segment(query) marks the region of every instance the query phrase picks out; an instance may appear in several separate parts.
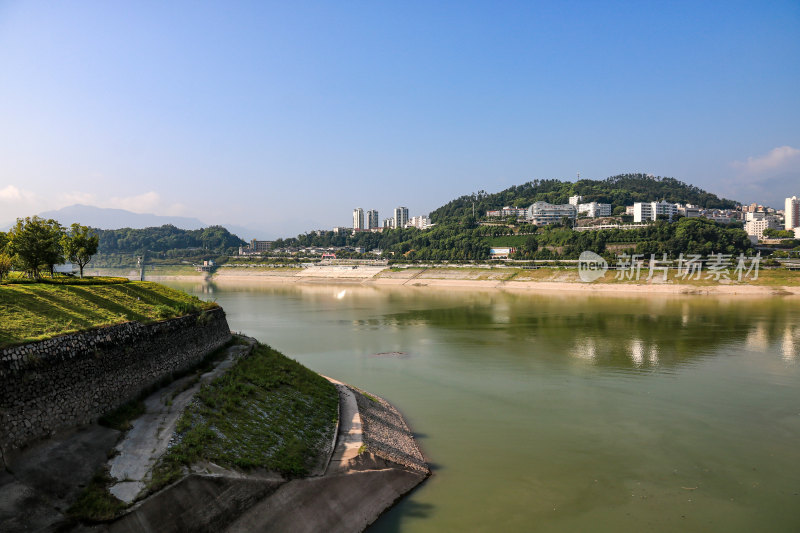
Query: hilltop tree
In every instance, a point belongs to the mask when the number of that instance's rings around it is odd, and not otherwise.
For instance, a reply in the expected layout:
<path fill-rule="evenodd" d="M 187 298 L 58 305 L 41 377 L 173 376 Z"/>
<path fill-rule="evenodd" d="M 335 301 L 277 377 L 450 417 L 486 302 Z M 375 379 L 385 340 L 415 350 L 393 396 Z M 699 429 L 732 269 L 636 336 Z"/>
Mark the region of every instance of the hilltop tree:
<path fill-rule="evenodd" d="M 15 226 L 11 228 L 8 249 L 24 269 L 32 273 L 35 279 L 40 279 L 40 271 L 44 267 L 50 271 L 52 277 L 54 266 L 63 261 L 63 251 L 61 245 L 61 241 L 63 234 L 63 228 L 56 220 L 50 219 L 46 220 L 36 216 L 17 220 Z"/>
<path fill-rule="evenodd" d="M 62 245 L 64 254 L 71 261 L 78 264 L 80 271 L 80 277 L 83 278 L 83 271 L 85 266 L 98 251 L 99 238 L 95 232 L 88 227 L 73 222 L 69 232 L 62 237 Z"/>
<path fill-rule="evenodd" d="M 11 271 L 12 265 L 12 261 L 11 257 L 4 253 L 0 252 L 0 282 Z"/>

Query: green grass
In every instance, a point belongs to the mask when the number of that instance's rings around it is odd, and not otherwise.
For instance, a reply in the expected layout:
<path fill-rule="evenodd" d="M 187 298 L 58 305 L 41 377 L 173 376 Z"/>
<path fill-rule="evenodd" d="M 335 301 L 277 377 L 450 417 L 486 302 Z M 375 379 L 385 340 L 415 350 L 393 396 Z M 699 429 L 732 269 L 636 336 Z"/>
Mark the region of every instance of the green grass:
<path fill-rule="evenodd" d="M 251 354 L 237 362 L 226 374 L 203 386 L 177 423 L 179 442 L 164 455 L 154 470 L 150 488 L 155 490 L 179 477 L 184 467 L 200 461 L 209 461 L 223 466 L 245 470 L 261 468 L 293 477 L 305 475 L 318 461 L 325 447 L 332 439 L 337 417 L 338 394 L 334 386 L 322 377 L 265 345 L 257 345 Z"/>
<path fill-rule="evenodd" d="M 204 302 L 183 292 L 151 282 L 120 282 L 97 284 L 88 284 L 90 280 L 73 280 L 78 283 L 25 283 L 0 285 L 0 347 L 39 340 L 59 335 L 133 320 L 145 323 L 216 307 L 214 303 Z"/>

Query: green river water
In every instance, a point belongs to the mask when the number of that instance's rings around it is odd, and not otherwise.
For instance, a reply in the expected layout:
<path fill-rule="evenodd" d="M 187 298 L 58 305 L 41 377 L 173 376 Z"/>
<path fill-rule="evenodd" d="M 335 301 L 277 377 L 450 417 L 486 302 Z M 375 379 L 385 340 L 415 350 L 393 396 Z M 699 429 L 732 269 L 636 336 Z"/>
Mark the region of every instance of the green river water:
<path fill-rule="evenodd" d="M 317 371 L 385 397 L 404 413 L 433 467 L 434 475 L 375 523 L 369 532 L 514 531 L 571 532 L 618 531 L 800 531 L 800 300 L 663 296 L 629 297 L 553 293 L 541 294 L 333 285 L 210 285 L 170 282 L 174 286 L 222 304 L 232 329 L 253 336 Z"/>

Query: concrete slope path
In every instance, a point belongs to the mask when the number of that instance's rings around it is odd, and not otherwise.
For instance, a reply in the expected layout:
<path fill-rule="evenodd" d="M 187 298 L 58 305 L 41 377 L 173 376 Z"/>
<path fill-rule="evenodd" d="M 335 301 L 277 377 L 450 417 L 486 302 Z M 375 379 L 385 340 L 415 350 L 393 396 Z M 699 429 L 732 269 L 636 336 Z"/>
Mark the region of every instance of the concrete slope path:
<path fill-rule="evenodd" d="M 119 453 L 108 462 L 111 477 L 117 481 L 109 490 L 114 496 L 127 503 L 133 502 L 145 487 L 149 474 L 156 462 L 166 451 L 180 415 L 202 385 L 224 373 L 237 359 L 250 352 L 256 341 L 248 338 L 248 345 L 235 345 L 228 348 L 226 356 L 210 371 L 200 376 L 200 379 L 193 383 L 194 376 L 184 377 L 159 390 L 144 400 L 146 413 L 135 420 L 131 428 L 114 449 Z"/>
<path fill-rule="evenodd" d="M 339 394 L 339 427 L 336 444 L 332 456 L 325 474 L 329 475 L 335 473 L 346 471 L 350 462 L 358 456 L 360 448 L 363 444 L 361 419 L 356 399 L 352 391 L 342 383 L 334 379 L 324 376 L 335 385 Z"/>

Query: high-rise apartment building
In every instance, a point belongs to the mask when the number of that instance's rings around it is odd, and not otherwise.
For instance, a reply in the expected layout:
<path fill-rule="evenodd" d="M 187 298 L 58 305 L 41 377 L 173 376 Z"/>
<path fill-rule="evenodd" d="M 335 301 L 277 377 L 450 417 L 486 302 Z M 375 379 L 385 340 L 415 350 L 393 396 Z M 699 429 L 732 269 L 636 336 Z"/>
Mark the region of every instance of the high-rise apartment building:
<path fill-rule="evenodd" d="M 367 213 L 367 229 L 375 229 L 380 227 L 379 222 L 379 214 L 377 210 L 369 210 Z"/>
<path fill-rule="evenodd" d="M 800 227 L 800 200 L 795 196 L 785 199 L 785 209 L 784 213 L 785 217 L 785 230 L 791 230 L 797 227 Z"/>
<path fill-rule="evenodd" d="M 407 207 L 398 207 L 394 209 L 394 228 L 404 228 L 409 218 L 409 211 Z"/>
<path fill-rule="evenodd" d="M 365 229 L 364 220 L 364 213 L 363 209 L 359 207 L 359 208 L 354 209 L 353 214 L 353 230 L 361 230 Z"/>

